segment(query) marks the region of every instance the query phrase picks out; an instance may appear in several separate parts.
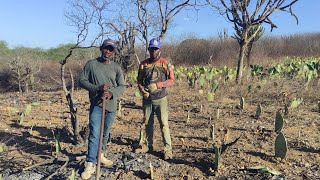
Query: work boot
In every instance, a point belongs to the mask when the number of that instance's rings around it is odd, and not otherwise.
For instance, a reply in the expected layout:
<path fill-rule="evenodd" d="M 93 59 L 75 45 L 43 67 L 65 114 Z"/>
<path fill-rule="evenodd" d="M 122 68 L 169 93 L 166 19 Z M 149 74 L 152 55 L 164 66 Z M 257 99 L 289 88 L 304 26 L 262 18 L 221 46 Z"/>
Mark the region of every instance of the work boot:
<path fill-rule="evenodd" d="M 173 156 L 172 150 L 167 150 L 169 151 L 165 151 L 164 154 L 164 160 L 170 160 L 174 157 Z"/>
<path fill-rule="evenodd" d="M 150 147 L 143 145 L 145 146 L 142 146 L 136 149 L 135 152 L 136 153 L 145 153 L 153 151 L 153 147 L 152 146 L 148 146 Z"/>
<path fill-rule="evenodd" d="M 86 180 L 90 178 L 91 176 L 95 171 L 96 165 L 91 162 L 85 162 L 85 170 L 82 172 L 81 177 L 82 179 Z"/>
<path fill-rule="evenodd" d="M 104 155 L 104 153 L 101 153 L 101 162 L 104 166 L 109 167 L 110 167 L 114 164 L 113 163 L 112 161 L 107 159 Z"/>

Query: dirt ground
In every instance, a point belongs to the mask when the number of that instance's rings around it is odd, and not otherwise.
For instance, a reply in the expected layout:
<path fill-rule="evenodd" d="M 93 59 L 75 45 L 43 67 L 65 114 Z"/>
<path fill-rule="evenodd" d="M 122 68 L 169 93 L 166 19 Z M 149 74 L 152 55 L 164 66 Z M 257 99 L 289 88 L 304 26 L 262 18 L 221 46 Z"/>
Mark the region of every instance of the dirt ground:
<path fill-rule="evenodd" d="M 117 117 L 111 132 L 111 141 L 108 145 L 107 150 L 108 157 L 116 162 L 114 167 L 110 169 L 103 169 L 103 179 L 150 179 L 149 163 L 153 163 L 154 170 L 154 179 L 320 179 L 320 115 L 318 107 L 319 93 L 319 87 L 316 83 L 305 87 L 303 83 L 296 81 L 274 81 L 263 82 L 244 82 L 241 86 L 231 83 L 221 84 L 213 102 L 206 101 L 206 90 L 203 96 L 199 94 L 198 88 L 191 89 L 182 80 L 169 89 L 169 122 L 173 146 L 174 159 L 167 161 L 162 160 L 162 140 L 158 122 L 155 123 L 155 152 L 143 155 L 132 153 L 139 138 L 139 131 L 142 121 L 141 98 L 135 96 L 136 87 L 128 87 L 123 95 L 121 116 Z M 86 145 L 72 145 L 71 139 L 66 130 L 70 125 L 68 109 L 63 92 L 38 92 L 23 96 L 17 93 L 5 93 L 0 95 L 0 110 L 1 114 L 0 139 L 4 151 L 0 153 L 0 173 L 3 179 L 36 179 L 48 177 L 59 168 L 65 165 L 52 179 L 68 179 L 74 168 L 77 179 L 83 167 L 83 160 L 72 159 L 66 164 L 62 161 L 57 160 L 51 163 L 44 163 L 55 154 L 55 140 L 53 134 L 57 129 L 61 134 L 60 138 L 62 153 L 67 156 L 72 157 L 86 155 Z M 303 103 L 296 108 L 289 108 L 289 114 L 284 116 L 285 122 L 283 130 L 288 146 L 288 152 L 286 158 L 282 160 L 274 157 L 274 147 L 276 135 L 274 131 L 274 123 L 277 110 L 283 111 L 283 101 L 286 99 L 290 100 L 295 97 L 303 97 Z M 86 127 L 88 122 L 88 96 L 86 90 L 79 90 L 74 92 L 82 128 Z M 213 148 L 213 142 L 209 137 L 211 125 L 214 125 L 216 139 L 221 143 L 222 136 L 225 138 L 218 171 L 213 168 L 215 156 Z M 39 102 L 33 105 L 30 113 L 20 125 L 19 123 L 19 113 L 23 112 L 27 105 L 32 102 Z M 276 170 L 282 174 L 278 175 L 248 168 L 256 166 L 264 166 L 271 170 Z M 135 161 L 129 169 L 121 165 L 121 161 L 124 157 Z M 260 119 L 255 118 L 256 107 L 260 103 L 263 109 Z M 245 110 L 239 110 L 239 99 L 242 95 L 245 99 Z M 250 83 L 252 87 L 252 92 L 247 90 Z M 42 161 L 43 165 L 31 167 Z M 216 116 L 219 108 L 219 117 Z M 222 134 L 227 131 L 227 136 Z"/>

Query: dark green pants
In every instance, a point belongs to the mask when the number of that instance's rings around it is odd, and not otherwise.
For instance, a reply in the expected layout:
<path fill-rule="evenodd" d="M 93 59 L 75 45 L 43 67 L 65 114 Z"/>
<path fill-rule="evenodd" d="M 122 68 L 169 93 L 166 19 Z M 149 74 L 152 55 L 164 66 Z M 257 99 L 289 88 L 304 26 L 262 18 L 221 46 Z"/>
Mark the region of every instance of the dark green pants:
<path fill-rule="evenodd" d="M 163 97 L 163 98 L 155 100 L 143 100 L 143 101 L 144 123 L 143 124 L 146 134 L 146 143 L 149 147 L 154 145 L 153 144 L 154 124 L 154 115 L 155 113 L 159 122 L 162 134 L 162 138 L 164 146 L 164 151 L 168 151 L 172 150 L 172 147 L 170 133 L 168 119 L 168 104 L 167 97 Z"/>

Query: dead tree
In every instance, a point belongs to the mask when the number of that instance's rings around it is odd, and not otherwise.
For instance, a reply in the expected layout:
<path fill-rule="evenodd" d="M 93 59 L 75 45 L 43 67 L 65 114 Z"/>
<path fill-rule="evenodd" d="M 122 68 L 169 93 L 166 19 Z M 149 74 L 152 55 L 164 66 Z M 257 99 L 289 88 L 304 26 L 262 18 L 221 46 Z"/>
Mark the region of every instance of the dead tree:
<path fill-rule="evenodd" d="M 110 28 L 115 32 L 118 34 L 118 43 L 115 54 L 115 61 L 121 65 L 123 69 L 127 72 L 129 68 L 133 66 L 135 63 L 135 61 L 132 61 L 132 57 L 135 53 L 135 38 L 136 36 L 134 23 L 130 22 L 123 22 L 124 26 L 123 28 L 118 27 L 117 25 L 113 23 L 109 23 Z M 138 59 L 138 64 L 140 64 L 139 60 Z"/>
<path fill-rule="evenodd" d="M 135 5 L 137 6 L 137 10 L 138 20 L 141 23 L 137 26 L 137 30 L 140 34 L 140 40 L 144 43 L 145 47 L 146 55 L 147 57 L 148 49 L 149 37 L 152 36 L 159 37 L 160 40 L 163 39 L 173 21 L 174 17 L 184 8 L 188 6 L 196 6 L 196 1 L 191 4 L 190 1 L 192 0 L 157 0 L 156 4 L 152 3 L 154 1 L 142 0 L 135 0 Z"/>
<path fill-rule="evenodd" d="M 249 68 L 251 63 L 251 54 L 254 42 L 258 41 L 262 36 L 264 32 L 264 28 L 259 25 L 257 25 L 253 27 L 249 32 L 249 36 L 250 36 L 258 30 L 256 29 L 259 29 L 258 32 L 255 37 L 251 39 L 252 40 L 248 43 L 248 47 L 246 52 L 245 55 L 246 59 L 245 57 L 247 64 L 247 68 Z"/>
<path fill-rule="evenodd" d="M 99 48 L 104 39 L 118 37 L 118 46 L 116 50 L 116 56 L 115 60 L 125 69 L 131 66 L 130 57 L 134 52 L 135 36 L 133 24 L 128 21 L 124 21 L 116 24 L 114 20 L 110 18 L 109 14 L 111 13 L 108 8 L 113 1 L 111 0 L 70 0 L 69 3 L 70 7 L 65 16 L 66 16 L 69 25 L 75 27 L 77 34 L 77 41 L 74 46 L 70 48 L 67 56 L 60 62 L 61 66 L 61 78 L 63 89 L 64 90 L 70 112 L 73 132 L 72 132 L 75 145 L 85 140 L 80 135 L 79 121 L 77 117 L 77 108 L 75 107 L 73 95 L 73 84 L 70 89 L 68 89 L 66 84 L 65 69 L 65 65 L 72 56 L 73 52 L 78 49 L 91 48 Z M 74 83 L 73 79 L 71 82 Z"/>
<path fill-rule="evenodd" d="M 214 4 L 211 0 L 207 0 L 210 6 L 219 11 L 221 15 L 225 16 L 228 20 L 233 23 L 235 31 L 236 31 L 233 37 L 237 40 L 240 47 L 239 53 L 236 79 L 239 84 L 241 82 L 243 67 L 243 62 L 247 53 L 249 52 L 248 49 L 250 45 L 261 31 L 262 25 L 266 23 L 271 26 L 271 30 L 277 27 L 271 19 L 270 15 L 276 12 L 285 12 L 291 14 L 296 20 L 298 24 L 297 16 L 292 12 L 292 6 L 299 0 L 286 1 L 288 0 L 258 0 L 254 1 L 248 0 L 220 0 L 220 4 Z"/>
<path fill-rule="evenodd" d="M 38 82 L 35 82 L 35 75 L 40 72 L 41 68 L 40 62 L 36 59 L 36 57 L 29 53 L 28 54 L 28 50 L 22 49 L 21 49 L 19 53 L 14 56 L 16 57 L 11 58 L 8 63 L 10 67 L 13 72 L 13 76 L 15 77 L 18 88 L 20 93 L 29 93 L 30 90 L 34 90 L 34 85 Z"/>
<path fill-rule="evenodd" d="M 64 59 L 60 61 L 61 67 L 60 66 L 62 87 L 63 88 L 68 105 L 69 108 L 72 127 L 72 131 L 69 132 L 73 135 L 74 144 L 78 144 L 84 141 L 80 134 L 79 120 L 77 116 L 77 109 L 75 105 L 73 96 L 74 88 L 74 84 L 73 77 L 71 76 L 71 81 L 72 85 L 69 89 L 67 88 L 65 71 L 65 67 L 68 61 L 72 56 L 73 52 L 78 49 L 85 48 L 96 48 L 100 45 L 103 40 L 109 33 L 107 30 L 106 25 L 104 14 L 106 10 L 106 7 L 111 3 L 108 1 L 101 1 L 75 0 L 68 2 L 70 7 L 69 11 L 66 12 L 65 16 L 69 25 L 75 27 L 77 34 L 77 39 L 75 44 L 70 48 L 68 53 Z M 83 45 L 88 41 L 88 45 Z M 72 72 L 70 74 L 72 75 Z"/>

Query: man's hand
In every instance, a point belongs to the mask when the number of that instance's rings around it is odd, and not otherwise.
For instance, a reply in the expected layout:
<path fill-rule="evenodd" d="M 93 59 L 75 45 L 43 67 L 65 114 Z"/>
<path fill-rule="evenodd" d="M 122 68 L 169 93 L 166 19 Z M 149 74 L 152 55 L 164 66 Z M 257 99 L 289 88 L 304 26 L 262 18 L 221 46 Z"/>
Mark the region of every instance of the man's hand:
<path fill-rule="evenodd" d="M 148 85 L 148 89 L 150 93 L 151 93 L 157 89 L 157 85 L 154 83 L 150 83 L 152 84 Z"/>
<path fill-rule="evenodd" d="M 111 98 L 113 94 L 109 91 L 110 85 L 108 84 L 104 84 L 100 86 L 99 87 L 99 91 L 101 91 L 101 99 L 105 98 L 107 99 L 111 99 Z"/>
<path fill-rule="evenodd" d="M 150 94 L 148 92 L 144 92 L 143 95 L 144 99 L 148 99 Z"/>
<path fill-rule="evenodd" d="M 113 95 L 112 92 L 108 91 L 103 91 L 101 98 L 103 99 L 106 98 L 107 100 L 111 99 Z"/>
<path fill-rule="evenodd" d="M 104 92 L 109 90 L 110 86 L 109 84 L 104 84 L 100 86 L 99 87 L 99 91 L 103 91 Z"/>

